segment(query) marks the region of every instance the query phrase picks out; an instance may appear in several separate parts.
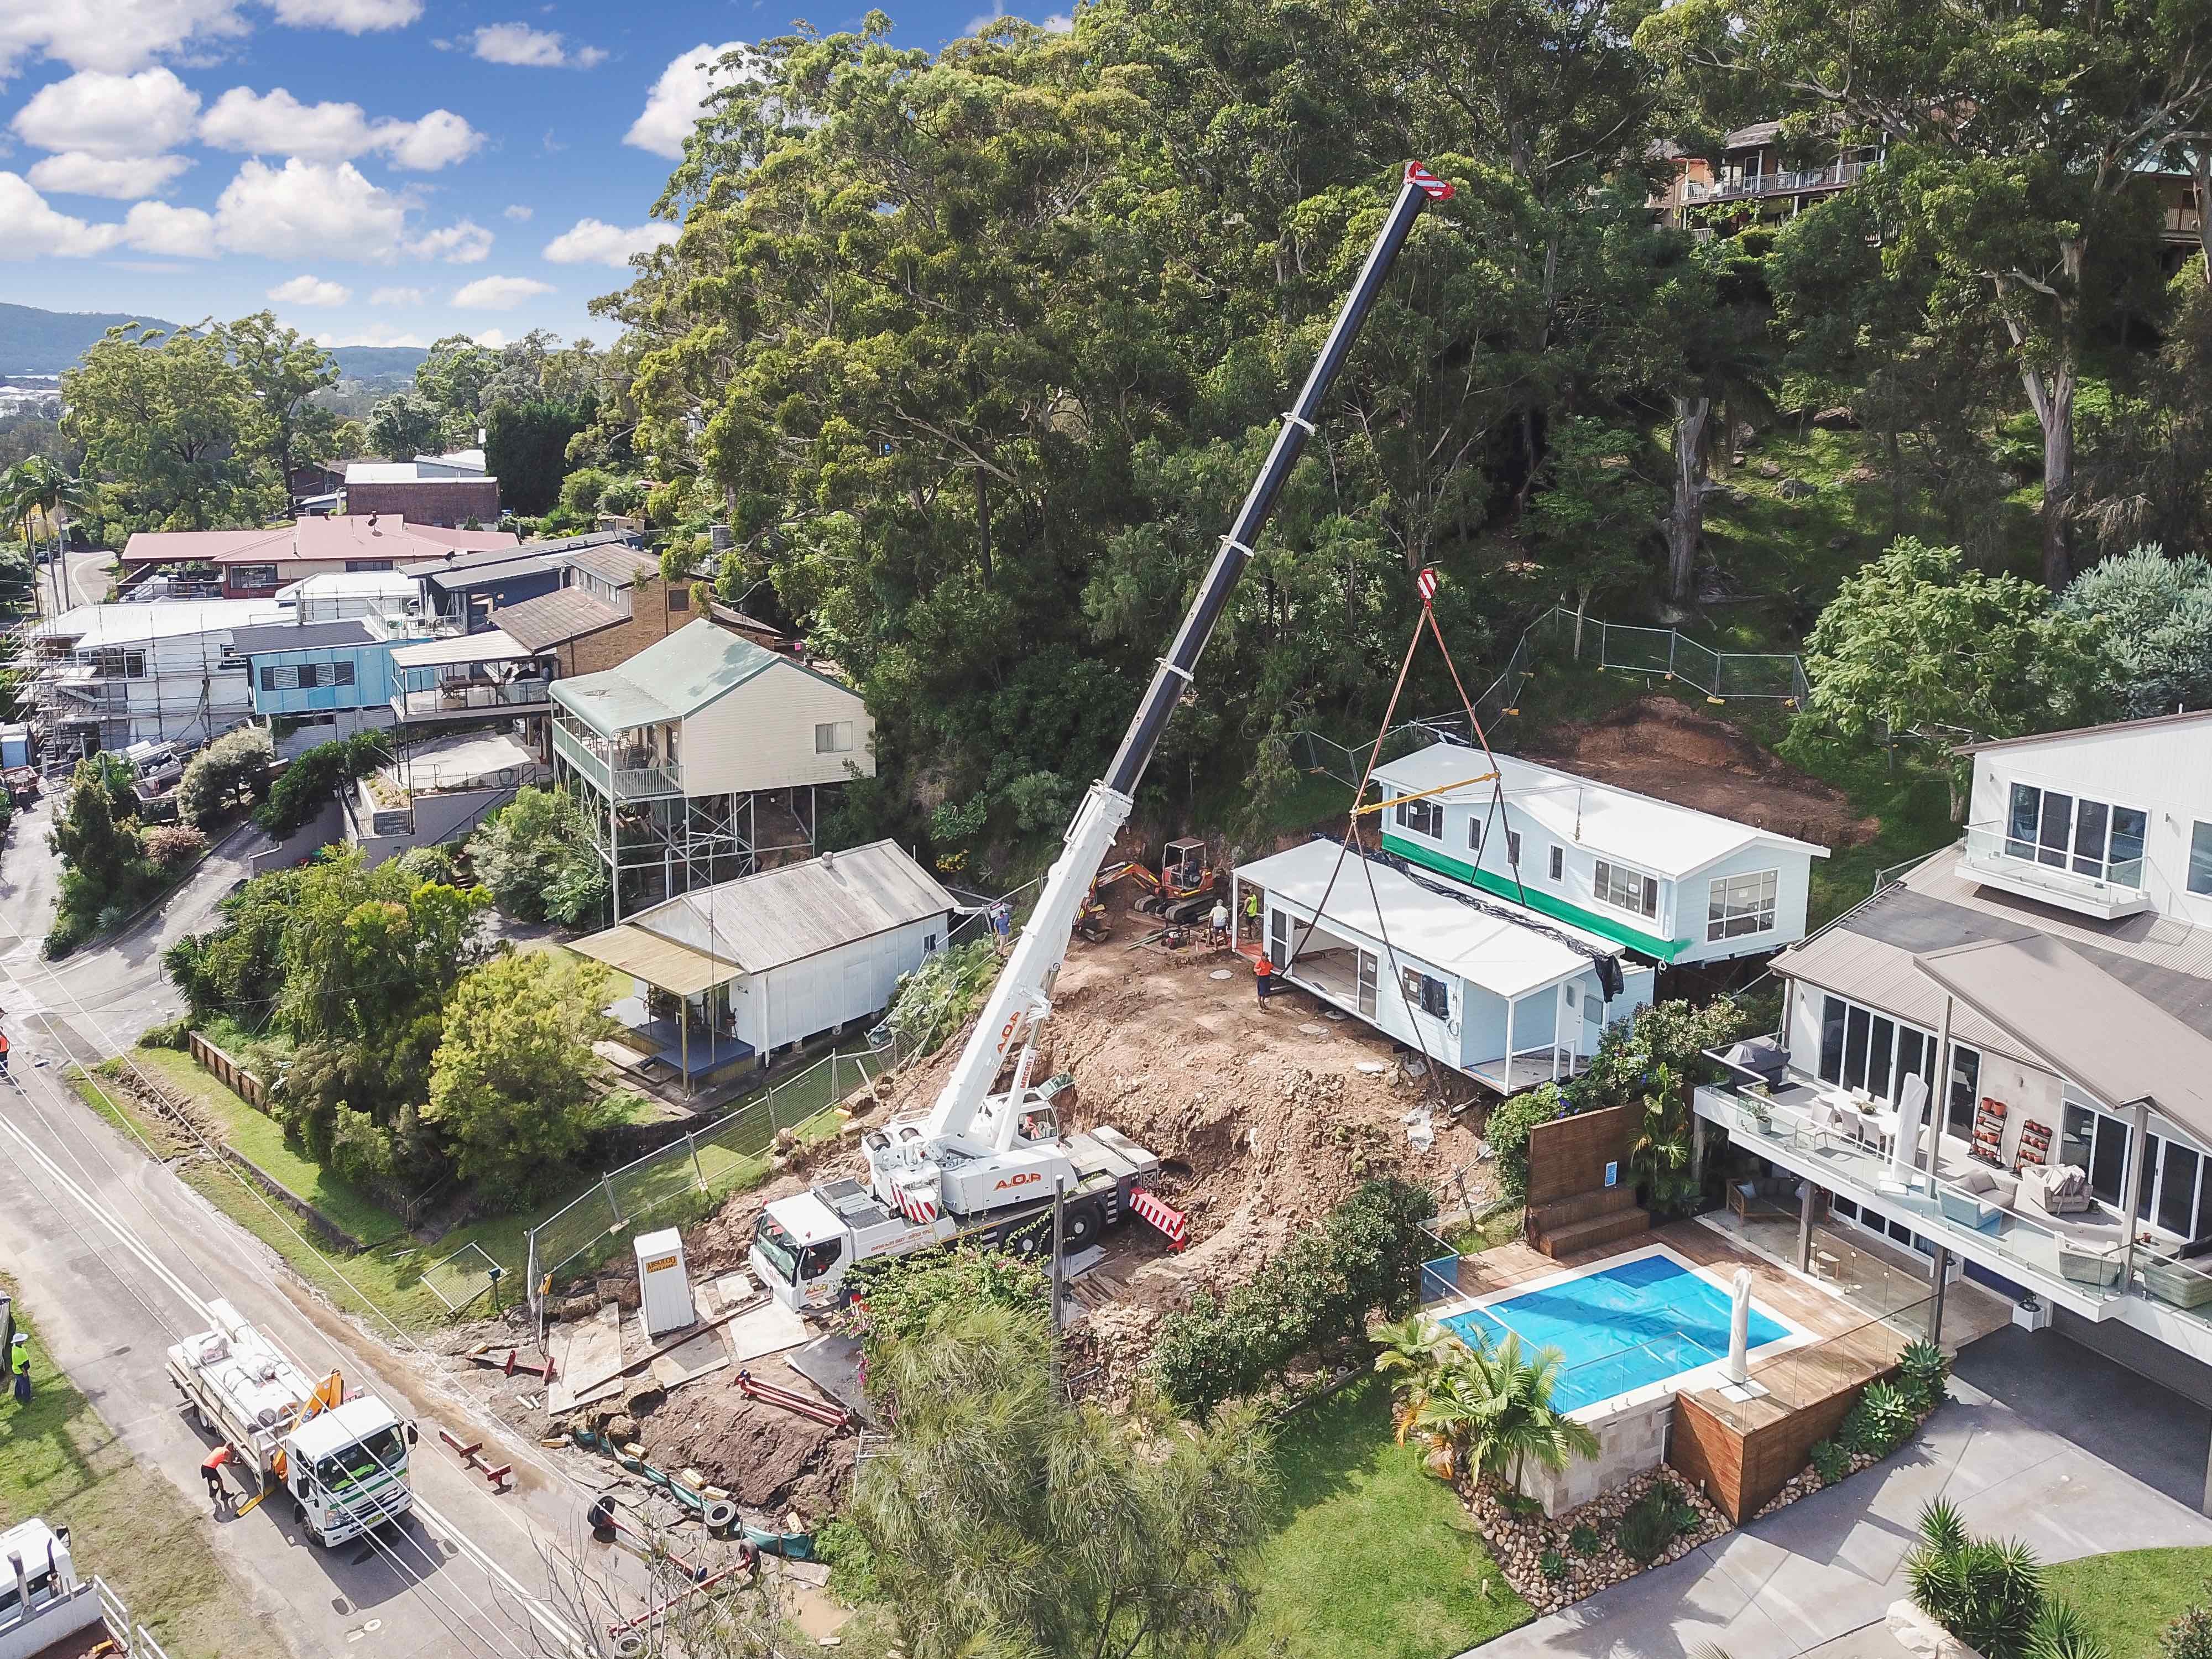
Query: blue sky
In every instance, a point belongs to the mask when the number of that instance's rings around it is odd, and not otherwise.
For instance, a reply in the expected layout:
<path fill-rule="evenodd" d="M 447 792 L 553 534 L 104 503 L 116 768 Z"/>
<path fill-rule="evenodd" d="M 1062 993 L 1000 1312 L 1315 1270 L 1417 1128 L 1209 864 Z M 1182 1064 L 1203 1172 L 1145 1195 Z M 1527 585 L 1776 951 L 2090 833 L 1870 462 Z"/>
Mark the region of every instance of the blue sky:
<path fill-rule="evenodd" d="M 611 331 L 586 306 L 626 280 L 625 256 L 656 235 L 647 213 L 690 126 L 714 49 L 787 31 L 795 0 L 632 0 L 627 4 L 511 3 L 511 0 L 0 0 L 0 300 L 60 310 L 140 312 L 182 322 L 264 308 L 328 343 L 422 343 L 458 331 L 496 343 L 536 326 L 605 341 Z M 936 47 L 980 23 L 993 0 L 920 0 L 889 10 L 901 43 Z M 823 32 L 856 27 L 866 6 L 805 14 Z"/>

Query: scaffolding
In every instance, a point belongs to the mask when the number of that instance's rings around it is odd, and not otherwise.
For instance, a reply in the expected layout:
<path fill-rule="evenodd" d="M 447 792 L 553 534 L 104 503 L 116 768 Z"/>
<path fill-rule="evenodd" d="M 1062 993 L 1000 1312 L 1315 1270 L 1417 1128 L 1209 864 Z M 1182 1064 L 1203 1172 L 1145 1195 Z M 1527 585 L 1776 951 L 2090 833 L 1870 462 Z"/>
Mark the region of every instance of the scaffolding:
<path fill-rule="evenodd" d="M 276 619 L 275 606 L 261 607 L 266 615 L 207 615 L 212 605 L 195 606 L 203 615 L 180 618 L 178 613 L 191 601 L 161 605 L 91 606 L 18 629 L 18 659 L 27 670 L 25 717 L 31 727 L 33 751 L 49 758 L 70 758 L 103 750 L 118 751 L 137 742 L 206 741 L 250 720 L 253 712 L 248 665 L 232 642 L 233 627 Z M 200 623 L 197 628 L 175 625 L 180 621 Z"/>

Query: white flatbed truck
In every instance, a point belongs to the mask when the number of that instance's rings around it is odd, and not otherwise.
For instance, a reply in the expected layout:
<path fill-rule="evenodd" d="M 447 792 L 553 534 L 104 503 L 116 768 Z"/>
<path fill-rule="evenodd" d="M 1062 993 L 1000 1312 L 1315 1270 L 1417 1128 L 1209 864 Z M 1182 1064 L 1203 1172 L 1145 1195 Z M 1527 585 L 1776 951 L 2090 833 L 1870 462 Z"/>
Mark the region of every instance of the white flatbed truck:
<path fill-rule="evenodd" d="M 283 1495 L 310 1540 L 326 1547 L 344 1543 L 408 1512 L 413 1504 L 408 1450 L 416 1436 L 379 1398 L 348 1395 L 336 1371 L 319 1383 L 308 1378 L 226 1303 L 218 1299 L 206 1307 L 216 1328 L 188 1336 L 167 1351 L 167 1372 L 201 1425 L 233 1448 L 237 1465 L 258 1485 L 261 1499 Z"/>

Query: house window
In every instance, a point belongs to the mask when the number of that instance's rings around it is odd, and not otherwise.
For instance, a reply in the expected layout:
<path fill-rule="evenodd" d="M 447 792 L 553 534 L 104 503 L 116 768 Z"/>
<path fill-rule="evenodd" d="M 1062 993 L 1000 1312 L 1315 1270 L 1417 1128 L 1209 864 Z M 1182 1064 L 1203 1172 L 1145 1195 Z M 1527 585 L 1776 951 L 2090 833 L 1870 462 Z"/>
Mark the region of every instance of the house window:
<path fill-rule="evenodd" d="M 934 932 L 925 934 L 923 944 L 924 954 L 934 953 L 938 948 L 938 936 Z"/>
<path fill-rule="evenodd" d="M 232 568 L 228 586 L 235 588 L 255 587 L 274 587 L 277 583 L 277 568 L 273 565 L 239 565 Z"/>
<path fill-rule="evenodd" d="M 819 722 L 815 726 L 816 753 L 822 754 L 850 752 L 854 747 L 854 723 L 850 721 Z"/>
<path fill-rule="evenodd" d="M 273 666 L 263 666 L 259 672 L 259 680 L 260 689 L 264 691 L 273 691 L 277 689 L 276 681 L 276 669 Z"/>
<path fill-rule="evenodd" d="M 1468 827 L 1467 845 L 1470 851 L 1479 854 L 1482 847 L 1483 828 L 1480 817 L 1470 817 Z"/>
<path fill-rule="evenodd" d="M 2145 1139 L 2142 1185 L 2137 1205 L 2137 1217 L 2185 1240 L 2194 1240 L 2212 1231 L 2212 1158 L 2200 1150 L 2171 1137 L 2148 1133 Z M 2086 1170 L 2092 1197 L 2116 1210 L 2123 1206 L 2129 1187 L 2128 1155 L 2132 1127 L 2128 1120 L 2069 1099 L 2064 1104 L 2058 1160 Z"/>
<path fill-rule="evenodd" d="M 273 690 L 294 690 L 299 688 L 301 681 L 301 671 L 298 666 L 287 665 L 264 670 L 264 689 Z"/>
<path fill-rule="evenodd" d="M 393 569 L 393 562 L 388 559 L 350 559 L 346 562 L 345 569 L 350 573 L 370 573 L 388 572 Z"/>
<path fill-rule="evenodd" d="M 2112 805 L 2015 782 L 2010 787 L 2004 852 L 2009 856 L 2132 888 L 2141 887 L 2148 815 L 2143 810 Z"/>
<path fill-rule="evenodd" d="M 1765 933 L 1774 927 L 1778 871 L 1769 871 L 1712 879 L 1710 887 L 1708 941 L 1715 941 Z"/>
<path fill-rule="evenodd" d="M 1562 847 L 1553 845 L 1549 850 L 1548 874 L 1551 881 L 1559 882 L 1563 878 L 1564 853 Z"/>
<path fill-rule="evenodd" d="M 672 611 L 682 612 L 690 611 L 691 607 L 691 596 L 690 588 L 680 585 L 673 585 L 668 589 L 666 599 L 667 608 Z"/>
<path fill-rule="evenodd" d="M 1361 1017 L 1371 1019 L 1376 1016 L 1378 974 L 1378 959 L 1375 953 L 1363 950 L 1358 952 L 1358 979 L 1356 1005 Z"/>
<path fill-rule="evenodd" d="M 1509 866 L 1517 872 L 1521 855 L 1522 837 L 1519 832 L 1509 830 L 1506 836 Z"/>
<path fill-rule="evenodd" d="M 1440 838 L 1442 829 L 1442 808 L 1435 799 L 1402 799 L 1397 803 L 1395 816 L 1397 823 L 1412 833 L 1431 838 Z"/>
<path fill-rule="evenodd" d="M 2197 894 L 2212 895 L 2212 824 L 2198 822 L 2193 824 L 2187 873 L 2187 890 Z"/>
<path fill-rule="evenodd" d="M 1948 1131 L 1964 1139 L 1971 1138 L 1979 1095 L 1978 1079 L 1980 1057 L 1978 1051 L 1956 1043 L 1953 1044 L 1946 1120 Z"/>
<path fill-rule="evenodd" d="M 1445 981 L 1431 976 L 1416 968 L 1407 967 L 1401 969 L 1401 986 L 1407 1001 L 1424 1012 L 1439 1019 L 1448 1019 L 1449 1016 L 1449 990 Z"/>
<path fill-rule="evenodd" d="M 349 661 L 334 663 L 328 665 L 331 672 L 332 684 L 341 686 L 351 686 L 356 684 L 356 665 Z"/>
<path fill-rule="evenodd" d="M 1928 1077 L 1934 1063 L 1934 1036 L 1885 1014 L 1831 995 L 1823 1000 L 1818 1074 L 1823 1081 L 1849 1089 L 1864 1088 L 1871 1094 L 1891 1102 L 1900 1098 L 1905 1076 Z"/>
<path fill-rule="evenodd" d="M 1596 860 L 1594 884 L 1596 896 L 1601 901 L 1648 918 L 1656 917 L 1657 900 L 1656 879 L 1608 860 Z"/>

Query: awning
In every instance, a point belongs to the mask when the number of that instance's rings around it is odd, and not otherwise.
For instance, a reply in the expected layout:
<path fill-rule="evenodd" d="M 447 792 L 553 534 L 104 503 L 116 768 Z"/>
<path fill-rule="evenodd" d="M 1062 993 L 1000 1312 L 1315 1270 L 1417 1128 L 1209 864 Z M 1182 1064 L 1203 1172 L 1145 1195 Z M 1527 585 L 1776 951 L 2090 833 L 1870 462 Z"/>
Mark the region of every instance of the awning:
<path fill-rule="evenodd" d="M 501 661 L 529 660 L 538 654 L 500 629 L 495 629 L 473 634 L 438 638 L 398 648 L 392 653 L 394 666 L 402 670 Z"/>
<path fill-rule="evenodd" d="M 570 949 L 661 990 L 686 998 L 741 976 L 744 969 L 738 964 L 675 942 L 625 923 L 572 944 Z"/>
<path fill-rule="evenodd" d="M 2068 945 L 2045 934 L 2020 939 L 1978 942 L 1919 955 L 1919 970 L 2109 1108 L 2118 1109 L 2145 1101 L 2202 1141 L 2212 1145 L 2212 1042 Z"/>

